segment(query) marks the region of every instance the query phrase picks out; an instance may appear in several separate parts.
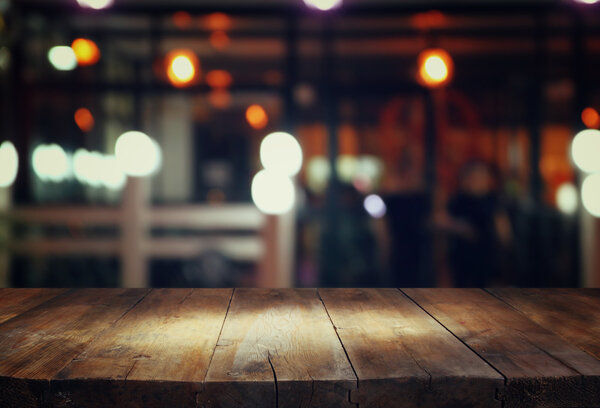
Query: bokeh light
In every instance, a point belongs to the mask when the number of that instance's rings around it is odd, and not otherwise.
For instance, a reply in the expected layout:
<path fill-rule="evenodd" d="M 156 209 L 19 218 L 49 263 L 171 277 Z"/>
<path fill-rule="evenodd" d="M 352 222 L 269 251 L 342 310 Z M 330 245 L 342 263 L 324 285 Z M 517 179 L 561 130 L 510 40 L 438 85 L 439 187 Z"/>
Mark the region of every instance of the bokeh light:
<path fill-rule="evenodd" d="M 77 38 L 72 42 L 71 47 L 73 49 L 77 62 L 81 66 L 87 66 L 96 64 L 99 61 L 101 54 L 98 47 L 94 41 L 87 39 L 81 38 Z"/>
<path fill-rule="evenodd" d="M 222 50 L 228 47 L 231 41 L 229 37 L 225 31 L 219 31 L 221 30 L 212 32 L 209 38 L 209 41 L 213 48 L 217 49 L 218 50 Z"/>
<path fill-rule="evenodd" d="M 211 30 L 227 30 L 231 28 L 232 23 L 231 19 L 227 14 L 220 12 L 216 12 L 205 16 L 205 23 L 207 27 Z"/>
<path fill-rule="evenodd" d="M 254 176 L 251 186 L 251 193 L 253 201 L 260 211 L 267 214 L 282 214 L 288 212 L 294 206 L 295 200 L 295 190 L 294 185 L 291 179 L 285 175 L 271 170 L 261 170 Z"/>
<path fill-rule="evenodd" d="M 209 103 L 214 107 L 218 109 L 225 109 L 229 107 L 231 103 L 232 98 L 230 93 L 225 89 L 216 88 L 211 91 L 208 96 Z"/>
<path fill-rule="evenodd" d="M 260 148 L 260 158 L 263 168 L 275 173 L 290 177 L 296 175 L 300 170 L 302 165 L 303 155 L 302 150 L 297 140 L 290 134 L 283 132 L 276 132 L 268 135 L 263 139 Z"/>
<path fill-rule="evenodd" d="M 192 17 L 188 12 L 184 11 L 179 11 L 174 13 L 172 18 L 173 20 L 174 25 L 178 28 L 183 29 L 187 28 L 191 25 L 192 21 Z"/>
<path fill-rule="evenodd" d="M 588 107 L 583 110 L 581 116 L 582 121 L 585 125 L 587 127 L 591 129 L 598 129 L 600 126 L 600 116 L 598 112 L 594 108 Z"/>
<path fill-rule="evenodd" d="M 356 157 L 351 155 L 339 155 L 336 161 L 336 171 L 338 176 L 340 180 L 346 183 L 351 183 L 356 173 L 358 165 L 358 161 Z"/>
<path fill-rule="evenodd" d="M 331 168 L 328 159 L 323 156 L 315 156 L 308 161 L 306 168 L 307 185 L 309 189 L 315 193 L 321 193 L 326 189 L 331 173 Z"/>
<path fill-rule="evenodd" d="M 418 64 L 419 68 L 418 75 L 418 81 L 423 85 L 429 87 L 438 87 L 447 84 L 451 79 L 453 71 L 453 63 L 449 54 L 445 51 L 441 49 L 429 49 L 420 53 L 418 59 Z"/>
<path fill-rule="evenodd" d="M 88 132 L 92 130 L 95 124 L 94 118 L 91 112 L 87 108 L 83 107 L 76 110 L 74 117 L 75 122 L 80 129 L 84 132 Z"/>
<path fill-rule="evenodd" d="M 342 4 L 342 0 L 304 0 L 304 3 L 310 8 L 317 9 L 323 11 L 325 11 L 333 9 L 338 7 Z"/>
<path fill-rule="evenodd" d="M 232 83 L 233 79 L 231 75 L 228 71 L 222 70 L 212 70 L 206 73 L 206 82 L 210 87 L 215 88 L 225 88 L 229 87 Z"/>
<path fill-rule="evenodd" d="M 71 167 L 69 158 L 63 148 L 56 144 L 43 144 L 37 146 L 34 150 L 32 156 L 32 166 L 35 174 L 43 181 L 60 182 L 68 178 L 71 174 Z"/>
<path fill-rule="evenodd" d="M 94 187 L 105 187 L 115 191 L 123 188 L 126 182 L 126 176 L 122 170 L 115 156 L 109 155 L 104 155 L 98 152 L 90 152 L 84 149 L 78 149 L 73 156 L 73 170 L 75 177 L 80 183 Z"/>
<path fill-rule="evenodd" d="M 600 174 L 593 174 L 587 176 L 584 180 L 582 184 L 581 193 L 582 203 L 585 209 L 591 214 L 595 217 L 600 217 Z"/>
<path fill-rule="evenodd" d="M 581 170 L 588 173 L 600 172 L 600 131 L 593 129 L 586 129 L 576 134 L 572 142 L 571 151 L 573 160 L 577 167 Z"/>
<path fill-rule="evenodd" d="M 11 141 L 5 141 L 0 144 L 0 188 L 10 187 L 15 181 L 18 171 L 19 158 L 15 147 Z"/>
<path fill-rule="evenodd" d="M 386 213 L 387 209 L 385 204 L 382 198 L 376 194 L 372 194 L 367 196 L 364 200 L 363 205 L 365 209 L 370 216 L 374 218 L 379 218 L 383 217 Z"/>
<path fill-rule="evenodd" d="M 103 9 L 109 7 L 113 4 L 113 0 L 77 0 L 77 3 L 82 7 L 86 8 L 90 8 L 98 10 Z"/>
<path fill-rule="evenodd" d="M 155 174 L 160 169 L 162 162 L 162 152 L 157 142 L 144 133 L 137 131 L 129 131 L 120 135 L 115 144 L 115 155 L 118 164 L 125 174 L 132 176 L 142 177 Z"/>
<path fill-rule="evenodd" d="M 558 209 L 565 214 L 570 215 L 574 214 L 576 212 L 578 205 L 578 192 L 576 187 L 571 183 L 564 183 L 557 189 L 556 196 L 556 204 Z"/>
<path fill-rule="evenodd" d="M 258 130 L 262 129 L 266 127 L 268 123 L 268 116 L 266 112 L 262 106 L 257 104 L 251 104 L 247 109 L 245 115 L 247 121 L 251 127 Z"/>
<path fill-rule="evenodd" d="M 48 59 L 54 68 L 61 71 L 69 71 L 75 69 L 77 66 L 77 59 L 75 53 L 71 47 L 67 46 L 53 46 L 48 52 Z"/>
<path fill-rule="evenodd" d="M 184 87 L 193 83 L 197 78 L 200 67 L 198 59 L 192 51 L 188 50 L 174 50 L 167 54 L 166 58 L 167 64 L 167 76 L 172 85 L 179 87 Z"/>
<path fill-rule="evenodd" d="M 576 0 L 577 2 L 587 4 L 595 4 L 600 0 Z"/>

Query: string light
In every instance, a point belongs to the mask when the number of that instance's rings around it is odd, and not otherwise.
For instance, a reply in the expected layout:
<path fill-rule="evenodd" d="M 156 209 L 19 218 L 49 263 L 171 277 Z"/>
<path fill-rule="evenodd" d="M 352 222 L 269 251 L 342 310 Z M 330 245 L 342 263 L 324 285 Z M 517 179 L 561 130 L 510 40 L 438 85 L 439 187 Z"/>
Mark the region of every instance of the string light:
<path fill-rule="evenodd" d="M 420 53 L 418 59 L 419 70 L 418 73 L 418 81 L 423 85 L 429 87 L 439 87 L 448 83 L 452 77 L 453 71 L 453 63 L 452 59 L 448 53 L 441 49 L 429 49 Z"/>
<path fill-rule="evenodd" d="M 195 54 L 189 50 L 175 50 L 166 55 L 167 67 L 167 76 L 172 85 L 179 87 L 184 87 L 190 85 L 197 77 L 200 65 L 198 60 Z"/>
<path fill-rule="evenodd" d="M 76 38 L 72 43 L 71 47 L 73 50 L 77 61 L 80 66 L 87 66 L 96 64 L 99 60 L 101 55 L 98 47 L 94 41 L 88 39 L 80 38 Z"/>

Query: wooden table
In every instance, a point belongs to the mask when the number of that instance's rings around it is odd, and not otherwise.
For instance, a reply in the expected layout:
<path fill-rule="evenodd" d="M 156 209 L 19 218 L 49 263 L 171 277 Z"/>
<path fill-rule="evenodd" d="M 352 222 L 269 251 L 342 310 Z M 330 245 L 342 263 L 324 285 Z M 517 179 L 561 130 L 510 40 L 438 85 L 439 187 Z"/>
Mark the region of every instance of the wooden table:
<path fill-rule="evenodd" d="M 72 289 L 0 289 L 0 407 L 382 407 L 425 407 L 448 408 L 477 407 L 600 407 L 600 289 L 318 289 Z"/>

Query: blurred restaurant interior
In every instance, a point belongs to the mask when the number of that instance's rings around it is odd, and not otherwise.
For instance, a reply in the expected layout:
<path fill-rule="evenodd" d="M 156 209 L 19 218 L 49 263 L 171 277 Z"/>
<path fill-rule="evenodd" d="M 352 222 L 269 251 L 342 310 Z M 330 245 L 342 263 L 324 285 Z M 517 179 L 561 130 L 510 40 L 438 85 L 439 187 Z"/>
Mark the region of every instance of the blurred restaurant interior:
<path fill-rule="evenodd" d="M 599 0 L 0 0 L 0 287 L 475 287 L 498 286 L 553 287 L 600 286 L 600 19 Z"/>

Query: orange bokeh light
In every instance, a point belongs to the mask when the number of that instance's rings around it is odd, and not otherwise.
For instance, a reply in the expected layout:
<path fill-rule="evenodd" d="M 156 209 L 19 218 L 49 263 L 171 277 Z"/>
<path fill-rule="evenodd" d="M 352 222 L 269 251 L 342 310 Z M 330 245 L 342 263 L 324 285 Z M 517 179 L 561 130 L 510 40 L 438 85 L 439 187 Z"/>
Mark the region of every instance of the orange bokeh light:
<path fill-rule="evenodd" d="M 214 13 L 210 14 L 205 17 L 205 21 L 207 26 L 210 30 L 228 30 L 231 26 L 231 18 L 227 14 L 219 12 Z"/>
<path fill-rule="evenodd" d="M 418 74 L 417 78 L 419 82 L 422 85 L 429 87 L 437 87 L 442 86 L 448 83 L 452 77 L 453 71 L 453 62 L 451 57 L 445 50 L 439 49 L 429 49 L 420 53 L 418 59 Z"/>
<path fill-rule="evenodd" d="M 246 118 L 248 122 L 251 127 L 258 130 L 266 127 L 268 123 L 268 116 L 266 112 L 262 106 L 255 104 L 248 106 L 246 113 Z"/>
<path fill-rule="evenodd" d="M 230 39 L 226 32 L 219 30 L 220 31 L 215 31 L 210 35 L 209 40 L 210 44 L 216 49 L 218 50 L 222 50 L 228 47 L 230 43 Z"/>
<path fill-rule="evenodd" d="M 208 98 L 209 101 L 212 106 L 219 109 L 225 109 L 230 106 L 231 102 L 231 94 L 227 90 L 223 89 L 214 89 L 209 93 Z"/>
<path fill-rule="evenodd" d="M 200 69 L 200 64 L 198 59 L 192 51 L 188 50 L 175 50 L 168 53 L 166 57 L 167 72 L 167 76 L 172 85 L 178 87 L 185 87 L 197 81 Z"/>
<path fill-rule="evenodd" d="M 190 14 L 188 12 L 184 11 L 178 11 L 173 14 L 173 22 L 176 27 L 182 29 L 186 28 L 190 26 L 192 22 L 192 18 Z"/>
<path fill-rule="evenodd" d="M 206 75 L 206 82 L 210 87 L 215 88 L 225 88 L 229 87 L 232 83 L 233 79 L 231 75 L 228 71 L 222 70 L 210 70 Z"/>
<path fill-rule="evenodd" d="M 95 122 L 94 118 L 91 112 L 86 108 L 83 107 L 76 110 L 74 117 L 75 122 L 80 129 L 84 132 L 88 132 L 92 130 L 94 126 Z"/>
<path fill-rule="evenodd" d="M 77 61 L 80 66 L 87 66 L 96 64 L 99 61 L 101 54 L 98 47 L 94 41 L 88 39 L 80 38 L 76 38 L 72 43 L 71 47 L 76 57 Z"/>
<path fill-rule="evenodd" d="M 600 126 L 600 116 L 598 112 L 593 108 L 589 107 L 582 110 L 581 118 L 586 127 L 593 129 L 598 129 Z"/>

